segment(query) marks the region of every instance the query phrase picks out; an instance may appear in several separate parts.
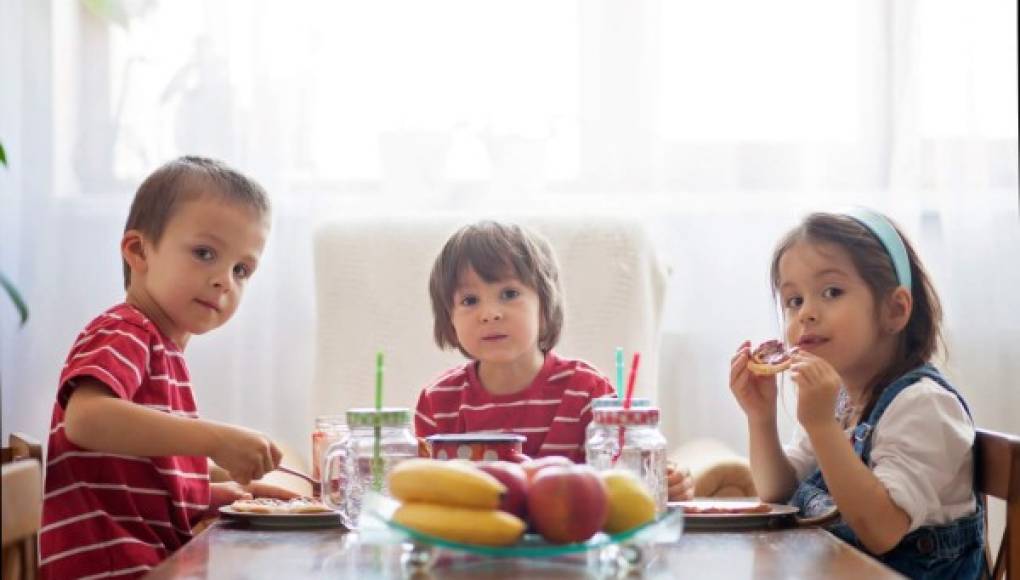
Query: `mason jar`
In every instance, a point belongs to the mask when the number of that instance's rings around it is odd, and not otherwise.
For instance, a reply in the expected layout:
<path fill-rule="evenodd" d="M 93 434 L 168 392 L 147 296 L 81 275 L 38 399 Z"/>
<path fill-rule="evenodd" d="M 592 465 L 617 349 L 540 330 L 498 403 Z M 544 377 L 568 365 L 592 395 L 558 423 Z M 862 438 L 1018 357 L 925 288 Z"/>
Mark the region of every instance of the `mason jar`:
<path fill-rule="evenodd" d="M 658 428 L 660 413 L 657 407 L 647 407 L 624 409 L 620 407 L 604 407 L 593 411 L 595 428 L 585 447 L 587 463 L 598 471 L 619 468 L 631 471 L 646 484 L 656 502 L 657 513 L 662 514 L 666 508 L 668 492 L 666 480 L 667 441 Z"/>
<path fill-rule="evenodd" d="M 387 495 L 386 477 L 392 468 L 404 460 L 418 456 L 418 441 L 412 432 L 410 411 L 406 408 L 384 408 L 378 411 L 372 407 L 347 410 L 346 417 L 350 434 L 346 440 L 334 444 L 327 450 L 322 470 L 322 500 L 330 507 L 339 511 L 345 525 L 349 528 L 356 528 L 361 515 L 363 497 L 369 490 Z"/>
<path fill-rule="evenodd" d="M 608 408 L 622 407 L 624 400 L 614 396 L 604 396 L 592 400 L 592 407 L 593 415 L 596 410 Z M 651 406 L 651 401 L 647 398 L 632 397 L 631 404 L 631 408 L 643 408 Z M 595 430 L 599 428 L 594 419 L 586 426 L 585 442 L 591 439 Z"/>
<path fill-rule="evenodd" d="M 315 427 L 311 435 L 312 455 L 312 477 L 318 482 L 321 478 L 322 463 L 327 450 L 334 444 L 345 439 L 350 434 L 345 421 L 345 416 L 340 414 L 324 415 L 315 417 Z"/>

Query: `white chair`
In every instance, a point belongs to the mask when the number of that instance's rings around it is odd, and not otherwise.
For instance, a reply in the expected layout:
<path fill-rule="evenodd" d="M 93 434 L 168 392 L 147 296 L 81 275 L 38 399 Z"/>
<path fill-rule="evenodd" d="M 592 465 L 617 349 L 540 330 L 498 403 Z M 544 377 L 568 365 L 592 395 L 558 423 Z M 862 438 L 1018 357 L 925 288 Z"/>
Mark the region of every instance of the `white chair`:
<path fill-rule="evenodd" d="M 465 360 L 458 351 L 440 351 L 433 341 L 433 326 L 427 286 L 433 261 L 448 237 L 461 226 L 477 220 L 473 217 L 445 216 L 402 218 L 356 218 L 327 222 L 317 231 L 314 239 L 318 329 L 315 383 L 310 402 L 312 415 L 337 413 L 374 404 L 375 352 L 385 352 L 384 405 L 414 408 L 420 390 L 441 372 Z M 667 275 L 641 223 L 615 218 L 527 217 L 509 220 L 533 229 L 548 238 L 558 259 L 565 296 L 565 325 L 556 353 L 587 360 L 611 379 L 615 376 L 614 348 L 624 347 L 628 364 L 632 352 L 639 351 L 642 355 L 635 392 L 640 396 L 653 397 L 658 375 L 661 315 Z"/>

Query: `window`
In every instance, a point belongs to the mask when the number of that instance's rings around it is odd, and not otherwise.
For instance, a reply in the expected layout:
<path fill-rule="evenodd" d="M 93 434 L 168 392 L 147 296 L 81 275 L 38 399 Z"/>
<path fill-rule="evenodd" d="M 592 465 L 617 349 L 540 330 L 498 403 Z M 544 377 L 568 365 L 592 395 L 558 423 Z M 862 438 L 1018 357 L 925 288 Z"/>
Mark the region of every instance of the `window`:
<path fill-rule="evenodd" d="M 579 81 L 577 3 L 526 1 L 497 3 L 462 0 L 385 0 L 370 2 L 347 0 L 336 2 L 161 2 L 110 31 L 111 110 L 117 125 L 115 163 L 117 177 L 138 179 L 158 160 L 192 150 L 232 159 L 279 164 L 289 182 L 380 181 L 386 172 L 431 172 L 434 179 L 487 179 L 491 172 L 486 146 L 498 146 L 501 138 L 531 139 L 567 152 L 552 159 L 554 175 L 570 175 L 570 159 L 576 157 L 576 127 L 562 121 L 577 118 Z"/>
<path fill-rule="evenodd" d="M 661 128 L 668 140 L 691 142 L 783 142 L 856 141 L 862 134 L 862 102 L 866 85 L 864 39 L 857 3 L 802 0 L 719 0 L 707 3 L 663 2 L 659 33 L 661 40 Z"/>
<path fill-rule="evenodd" d="M 30 82 L 21 88 L 28 112 L 53 118 L 52 153 L 57 195 L 127 193 L 157 164 L 182 153 L 210 154 L 247 169 L 282 194 L 342 195 L 379 192 L 408 198 L 425 193 L 440 206 L 466 198 L 485 200 L 514 189 L 537 193 L 756 194 L 778 190 L 796 198 L 896 190 L 915 197 L 964 185 L 1015 190 L 1017 137 L 1016 4 L 1002 0 L 928 0 L 919 3 L 722 0 L 711 2 L 572 0 L 435 0 L 321 1 L 155 0 L 146 2 L 62 3 L 22 8 L 48 19 L 53 57 L 24 40 L 26 72 L 53 62 L 48 81 L 53 97 L 36 99 Z M 83 6 L 106 6 L 98 16 Z"/>

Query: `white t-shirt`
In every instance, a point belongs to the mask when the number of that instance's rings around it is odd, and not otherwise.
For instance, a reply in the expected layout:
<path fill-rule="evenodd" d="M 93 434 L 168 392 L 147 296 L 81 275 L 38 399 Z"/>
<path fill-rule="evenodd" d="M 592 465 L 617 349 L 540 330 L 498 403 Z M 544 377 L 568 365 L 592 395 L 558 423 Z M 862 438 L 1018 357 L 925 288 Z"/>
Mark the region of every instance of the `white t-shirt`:
<path fill-rule="evenodd" d="M 892 500 L 911 517 L 910 532 L 924 525 L 945 524 L 975 511 L 976 505 L 973 483 L 973 447 L 975 431 L 972 421 L 955 395 L 927 377 L 903 389 L 893 400 L 879 420 L 873 431 L 869 466 L 889 492 Z M 812 444 L 803 429 L 798 429 L 790 446 L 784 448 L 799 481 L 805 479 L 818 467 Z M 848 429 L 847 436 L 852 437 L 852 429 Z"/>

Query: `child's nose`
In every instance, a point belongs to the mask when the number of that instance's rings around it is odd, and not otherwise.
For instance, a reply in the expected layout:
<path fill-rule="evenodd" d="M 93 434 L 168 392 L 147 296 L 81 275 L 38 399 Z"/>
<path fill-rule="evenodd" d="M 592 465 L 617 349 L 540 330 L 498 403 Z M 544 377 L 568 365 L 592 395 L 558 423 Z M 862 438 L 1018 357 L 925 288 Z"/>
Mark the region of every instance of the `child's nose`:
<path fill-rule="evenodd" d="M 497 310 L 489 310 L 483 314 L 483 321 L 497 321 L 502 319 L 502 313 Z"/>
<path fill-rule="evenodd" d="M 805 303 L 800 310 L 799 315 L 800 323 L 817 322 L 817 312 L 815 307 L 809 303 L 805 302 Z"/>
<path fill-rule="evenodd" d="M 214 275 L 211 281 L 213 287 L 223 291 L 226 291 L 230 289 L 232 278 L 230 272 L 225 273 L 219 272 Z"/>

